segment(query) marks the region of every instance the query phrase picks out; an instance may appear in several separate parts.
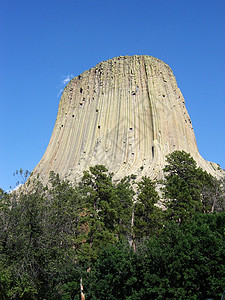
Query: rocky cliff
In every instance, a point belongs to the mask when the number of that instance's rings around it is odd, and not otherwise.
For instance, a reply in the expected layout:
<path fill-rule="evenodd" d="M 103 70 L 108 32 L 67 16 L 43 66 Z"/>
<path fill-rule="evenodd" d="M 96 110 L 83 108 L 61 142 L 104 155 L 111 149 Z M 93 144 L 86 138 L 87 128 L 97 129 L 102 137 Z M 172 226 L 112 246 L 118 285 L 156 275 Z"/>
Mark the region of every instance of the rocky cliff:
<path fill-rule="evenodd" d="M 49 144 L 43 157 L 34 170 L 34 176 L 39 172 L 41 180 L 46 183 L 51 170 L 59 173 L 62 178 L 73 180 L 82 175 L 82 171 L 93 165 L 100 164 L 106 165 L 109 170 L 115 173 L 117 179 L 129 174 L 135 174 L 139 177 L 145 175 L 155 178 L 162 178 L 162 169 L 165 163 L 165 155 L 176 150 L 184 150 L 192 155 L 200 167 L 216 176 L 217 165 L 205 161 L 199 154 L 191 121 L 185 106 L 185 102 L 172 71 L 168 65 L 156 58 L 148 56 L 136 56 L 117 57 L 100 63 L 77 77 L 73 78 L 64 89 L 59 105 L 58 113 L 55 125 Z"/>

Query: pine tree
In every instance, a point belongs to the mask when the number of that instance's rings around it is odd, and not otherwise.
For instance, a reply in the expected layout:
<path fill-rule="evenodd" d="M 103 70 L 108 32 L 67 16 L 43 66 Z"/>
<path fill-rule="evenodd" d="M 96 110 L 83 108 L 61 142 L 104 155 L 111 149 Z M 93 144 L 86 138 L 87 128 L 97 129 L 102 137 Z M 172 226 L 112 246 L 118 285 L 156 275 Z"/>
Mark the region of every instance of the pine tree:
<path fill-rule="evenodd" d="M 165 205 L 167 209 L 166 214 L 169 219 L 173 219 L 180 224 L 185 220 L 190 219 L 193 215 L 195 211 L 201 211 L 203 206 L 201 200 L 202 182 L 201 178 L 203 173 L 202 169 L 197 167 L 196 161 L 192 158 L 190 154 L 183 151 L 175 151 L 166 157 L 167 164 L 163 170 L 165 174 L 164 188 L 163 189 L 165 199 Z"/>
<path fill-rule="evenodd" d="M 162 225 L 162 209 L 156 206 L 160 199 L 158 193 L 155 188 L 157 184 L 150 179 L 151 178 L 146 177 L 142 177 L 141 181 L 137 183 L 138 187 L 138 194 L 134 209 L 134 228 L 135 238 L 138 240 L 145 238 L 157 233 L 159 229 Z"/>

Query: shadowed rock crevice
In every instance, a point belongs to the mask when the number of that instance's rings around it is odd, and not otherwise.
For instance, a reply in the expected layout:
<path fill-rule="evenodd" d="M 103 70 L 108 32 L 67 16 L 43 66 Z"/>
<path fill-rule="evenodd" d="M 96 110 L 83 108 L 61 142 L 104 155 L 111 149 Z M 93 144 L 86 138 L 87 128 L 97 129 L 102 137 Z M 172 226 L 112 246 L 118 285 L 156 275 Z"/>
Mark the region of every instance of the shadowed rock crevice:
<path fill-rule="evenodd" d="M 115 173 L 115 178 L 120 178 L 126 175 L 135 174 L 139 177 L 145 175 L 155 178 L 161 178 L 166 155 L 176 150 L 184 150 L 192 155 L 199 166 L 213 175 L 217 173 L 217 165 L 205 161 L 199 154 L 191 121 L 185 106 L 185 101 L 177 85 L 176 80 L 170 67 L 159 59 L 148 56 L 126 56 L 115 58 L 102 62 L 70 81 L 64 89 L 59 105 L 56 123 L 49 144 L 43 157 L 32 173 L 35 175 L 39 173 L 41 180 L 46 183 L 51 169 L 62 177 L 72 180 L 81 176 L 83 171 L 93 165 L 104 164 L 110 171 Z"/>

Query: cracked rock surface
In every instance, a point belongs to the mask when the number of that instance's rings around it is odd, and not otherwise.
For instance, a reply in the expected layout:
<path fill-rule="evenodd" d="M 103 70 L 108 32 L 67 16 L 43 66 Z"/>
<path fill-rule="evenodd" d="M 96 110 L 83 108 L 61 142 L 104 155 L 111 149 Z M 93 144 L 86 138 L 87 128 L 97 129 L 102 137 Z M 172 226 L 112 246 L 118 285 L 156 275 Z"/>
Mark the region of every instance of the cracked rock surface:
<path fill-rule="evenodd" d="M 104 61 L 94 67 L 71 80 L 64 89 L 59 105 L 56 123 L 49 144 L 43 157 L 32 173 L 38 175 L 45 184 L 51 170 L 60 174 L 61 178 L 66 178 L 70 180 L 78 179 L 86 169 L 97 164 L 102 164 L 115 174 L 115 178 L 120 178 L 133 173 L 139 177 L 146 175 L 153 179 L 162 177 L 162 169 L 165 164 L 165 156 L 175 150 L 184 150 L 192 155 L 200 167 L 216 177 L 218 165 L 205 161 L 199 154 L 191 121 L 185 106 L 185 102 L 172 71 L 169 66 L 159 59 L 149 56 L 137 55 L 135 56 L 123 56 Z"/>

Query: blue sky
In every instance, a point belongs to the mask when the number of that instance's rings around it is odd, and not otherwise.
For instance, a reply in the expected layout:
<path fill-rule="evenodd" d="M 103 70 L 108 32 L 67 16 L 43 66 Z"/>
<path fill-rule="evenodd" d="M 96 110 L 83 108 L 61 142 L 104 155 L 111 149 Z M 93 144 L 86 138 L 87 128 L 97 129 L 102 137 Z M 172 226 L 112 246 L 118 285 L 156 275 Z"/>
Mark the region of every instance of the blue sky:
<path fill-rule="evenodd" d="M 200 154 L 206 159 L 218 163 L 225 169 L 225 0 L 219 0 L 128 0 L 103 0 L 0 0 L 0 135 L 1 139 L 0 156 L 0 187 L 7 191 L 10 186 L 15 187 L 16 179 L 13 175 L 14 171 L 21 168 L 32 171 L 42 157 L 49 142 L 56 118 L 61 91 L 68 76 L 76 76 L 100 62 L 116 56 L 142 54 L 154 56 L 166 62 L 172 69 L 186 101 L 186 106 L 192 120 Z"/>

